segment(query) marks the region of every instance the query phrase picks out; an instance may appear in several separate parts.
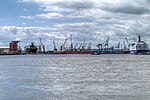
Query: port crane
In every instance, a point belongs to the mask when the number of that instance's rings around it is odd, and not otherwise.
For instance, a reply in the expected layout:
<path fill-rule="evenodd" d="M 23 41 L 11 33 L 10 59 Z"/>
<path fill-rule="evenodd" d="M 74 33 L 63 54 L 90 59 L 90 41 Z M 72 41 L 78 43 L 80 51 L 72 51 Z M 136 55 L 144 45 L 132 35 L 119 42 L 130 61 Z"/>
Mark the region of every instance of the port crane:
<path fill-rule="evenodd" d="M 102 52 L 102 44 L 97 44 L 99 45 L 96 45 L 101 52 Z"/>
<path fill-rule="evenodd" d="M 77 48 L 78 44 L 77 42 L 74 47 L 75 52 L 77 50 L 76 46 Z"/>
<path fill-rule="evenodd" d="M 84 43 L 81 43 L 78 49 L 81 50 L 81 48 L 83 44 Z"/>
<path fill-rule="evenodd" d="M 88 45 L 87 50 L 91 50 L 92 42 L 89 42 Z"/>
<path fill-rule="evenodd" d="M 85 42 L 85 38 L 83 41 L 82 47 L 82 51 L 86 50 L 85 49 L 86 43 Z"/>
<path fill-rule="evenodd" d="M 104 47 L 105 52 L 107 49 L 108 51 L 108 47 L 109 43 L 108 45 L 109 40 L 109 36 L 106 41 L 102 43 L 97 45 L 97 46 L 101 52 L 103 49 L 103 45 Z"/>
<path fill-rule="evenodd" d="M 84 48 L 85 51 L 86 49 L 87 43 L 85 43 Z"/>
<path fill-rule="evenodd" d="M 128 45 L 128 48 L 127 49 L 129 50 L 131 44 L 129 42 L 126 36 L 125 39 Z"/>
<path fill-rule="evenodd" d="M 116 47 L 116 48 L 120 48 L 120 42 L 119 42 Z"/>
<path fill-rule="evenodd" d="M 54 51 L 57 51 L 56 45 L 55 41 L 53 41 Z"/>
<path fill-rule="evenodd" d="M 124 50 L 128 50 L 127 49 L 125 42 L 126 41 L 123 41 L 124 49 Z"/>
<path fill-rule="evenodd" d="M 61 44 L 60 50 L 62 50 L 66 49 L 65 46 L 67 41 L 67 37 L 62 45 Z"/>
<path fill-rule="evenodd" d="M 40 41 L 39 52 L 43 52 L 44 54 L 45 50 L 45 47 L 43 43 L 41 38 L 39 38 Z"/>
<path fill-rule="evenodd" d="M 105 50 L 108 50 L 108 48 L 109 36 L 105 42 L 104 46 Z"/>
<path fill-rule="evenodd" d="M 137 42 L 136 38 L 134 36 L 133 38 L 134 42 Z"/>
<path fill-rule="evenodd" d="M 73 42 L 72 35 L 70 35 L 70 39 L 71 43 L 70 46 L 70 50 L 73 51 Z"/>

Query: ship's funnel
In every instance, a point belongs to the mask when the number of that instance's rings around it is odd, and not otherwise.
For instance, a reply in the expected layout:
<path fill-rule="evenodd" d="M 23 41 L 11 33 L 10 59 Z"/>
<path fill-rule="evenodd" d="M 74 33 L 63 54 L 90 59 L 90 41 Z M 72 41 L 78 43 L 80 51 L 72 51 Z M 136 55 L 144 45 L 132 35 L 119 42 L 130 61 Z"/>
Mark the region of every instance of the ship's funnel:
<path fill-rule="evenodd" d="M 141 42 L 141 38 L 139 34 L 138 38 L 138 42 Z"/>

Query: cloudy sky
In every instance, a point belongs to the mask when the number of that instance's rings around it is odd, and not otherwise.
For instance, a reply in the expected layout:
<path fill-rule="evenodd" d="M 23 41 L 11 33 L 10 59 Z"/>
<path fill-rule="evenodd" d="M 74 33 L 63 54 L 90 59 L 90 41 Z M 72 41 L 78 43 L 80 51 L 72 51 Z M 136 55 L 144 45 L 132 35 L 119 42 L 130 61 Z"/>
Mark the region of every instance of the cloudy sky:
<path fill-rule="evenodd" d="M 23 41 L 20 44 L 22 47 L 29 44 L 32 42 L 39 43 L 39 38 L 42 38 L 44 44 L 49 48 L 53 48 L 52 42 L 54 39 L 58 46 L 62 44 L 62 43 L 66 38 L 70 39 L 69 38 L 71 34 L 75 43 L 81 43 L 85 37 L 87 43 L 93 41 L 93 46 L 106 40 L 109 35 L 110 39 L 110 45 L 115 45 L 119 42 L 122 42 L 124 39 L 124 37 L 128 37 L 130 42 L 133 41 L 132 37 L 137 37 L 137 35 L 141 35 L 146 42 L 150 43 L 150 0 L 0 0 L 0 46 L 7 46 L 11 40 L 19 40 Z M 69 46 L 69 40 L 68 43 Z"/>

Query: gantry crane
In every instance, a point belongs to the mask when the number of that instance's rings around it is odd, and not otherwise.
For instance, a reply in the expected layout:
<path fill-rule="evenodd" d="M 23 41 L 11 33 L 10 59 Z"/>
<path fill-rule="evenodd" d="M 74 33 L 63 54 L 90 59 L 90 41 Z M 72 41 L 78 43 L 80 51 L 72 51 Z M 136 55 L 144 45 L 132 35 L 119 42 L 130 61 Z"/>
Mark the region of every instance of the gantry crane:
<path fill-rule="evenodd" d="M 80 43 L 80 45 L 78 49 L 81 50 L 81 48 L 83 44 L 84 43 Z"/>
<path fill-rule="evenodd" d="M 109 41 L 109 36 L 106 41 L 100 44 L 96 45 L 99 49 L 101 51 L 104 49 L 105 51 L 109 49 L 108 48 L 109 44 L 108 45 Z M 105 48 L 103 48 L 103 47 L 104 47 Z"/>
<path fill-rule="evenodd" d="M 56 46 L 55 41 L 53 41 L 54 51 L 58 51 L 57 50 Z"/>
<path fill-rule="evenodd" d="M 109 36 L 105 42 L 104 46 L 105 50 L 108 50 L 108 45 L 109 47 L 108 41 L 109 43 Z"/>
<path fill-rule="evenodd" d="M 77 49 L 76 46 L 77 48 L 78 43 L 76 43 L 74 47 L 74 51 L 78 50 Z"/>
<path fill-rule="evenodd" d="M 92 42 L 89 42 L 88 45 L 87 50 L 91 50 Z"/>
<path fill-rule="evenodd" d="M 125 42 L 126 41 L 123 41 L 124 49 L 124 50 L 128 50 L 127 49 Z"/>
<path fill-rule="evenodd" d="M 72 35 L 70 35 L 70 42 L 71 42 L 70 46 L 70 50 L 73 51 L 73 42 Z"/>
<path fill-rule="evenodd" d="M 127 49 L 129 50 L 131 44 L 129 42 L 126 36 L 125 39 L 128 45 L 128 48 Z"/>
<path fill-rule="evenodd" d="M 85 49 L 85 45 L 86 47 L 85 42 L 85 38 L 83 41 L 82 47 L 82 51 L 86 50 Z"/>
<path fill-rule="evenodd" d="M 67 48 L 65 46 L 67 41 L 67 37 L 62 45 L 61 44 L 60 50 L 65 50 Z"/>
<path fill-rule="evenodd" d="M 118 48 L 119 50 L 120 46 L 120 41 L 115 48 Z"/>
<path fill-rule="evenodd" d="M 45 47 L 43 43 L 41 38 L 39 38 L 40 42 L 39 51 L 44 53 L 45 51 Z"/>

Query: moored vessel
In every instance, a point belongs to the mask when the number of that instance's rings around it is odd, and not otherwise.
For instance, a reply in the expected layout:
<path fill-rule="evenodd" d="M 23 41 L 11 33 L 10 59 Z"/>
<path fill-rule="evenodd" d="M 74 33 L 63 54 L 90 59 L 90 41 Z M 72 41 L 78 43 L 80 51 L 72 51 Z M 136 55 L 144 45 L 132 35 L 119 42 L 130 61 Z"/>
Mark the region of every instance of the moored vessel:
<path fill-rule="evenodd" d="M 25 52 L 28 54 L 36 54 L 38 49 L 36 45 L 35 46 L 33 42 L 32 41 L 31 45 L 26 46 L 25 48 Z"/>
<path fill-rule="evenodd" d="M 142 41 L 140 36 L 138 36 L 138 42 L 134 43 L 130 45 L 130 54 L 150 54 L 150 51 L 148 46 L 146 42 Z"/>

